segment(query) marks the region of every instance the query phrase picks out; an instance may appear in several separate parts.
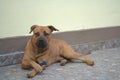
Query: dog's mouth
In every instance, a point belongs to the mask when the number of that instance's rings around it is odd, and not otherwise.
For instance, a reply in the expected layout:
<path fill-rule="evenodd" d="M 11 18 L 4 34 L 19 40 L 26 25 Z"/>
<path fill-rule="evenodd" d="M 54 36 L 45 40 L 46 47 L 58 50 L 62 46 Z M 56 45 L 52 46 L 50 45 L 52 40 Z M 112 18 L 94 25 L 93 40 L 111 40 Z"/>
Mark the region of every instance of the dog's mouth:
<path fill-rule="evenodd" d="M 47 43 L 45 39 L 43 38 L 39 39 L 36 43 L 36 46 L 39 48 L 43 48 L 47 47 Z"/>

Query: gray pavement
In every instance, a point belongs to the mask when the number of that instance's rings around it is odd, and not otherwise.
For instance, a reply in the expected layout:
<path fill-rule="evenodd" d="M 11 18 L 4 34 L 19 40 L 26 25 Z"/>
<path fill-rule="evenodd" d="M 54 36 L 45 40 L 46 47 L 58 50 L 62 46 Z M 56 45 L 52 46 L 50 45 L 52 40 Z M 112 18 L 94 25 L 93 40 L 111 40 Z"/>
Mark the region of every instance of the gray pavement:
<path fill-rule="evenodd" d="M 87 56 L 88 57 L 93 60 L 95 61 L 95 65 L 92 67 L 82 63 L 69 63 L 64 66 L 60 66 L 59 63 L 56 63 L 50 66 L 44 71 L 41 73 L 37 75 L 33 78 L 28 79 L 27 77 L 26 79 L 26 75 L 28 71 L 26 70 L 24 70 L 20 69 L 20 64 L 12 65 L 10 66 L 0 67 L 0 80 L 120 80 L 120 48 L 115 48 L 113 49 L 108 49 L 96 51 L 92 52 L 92 54 Z"/>

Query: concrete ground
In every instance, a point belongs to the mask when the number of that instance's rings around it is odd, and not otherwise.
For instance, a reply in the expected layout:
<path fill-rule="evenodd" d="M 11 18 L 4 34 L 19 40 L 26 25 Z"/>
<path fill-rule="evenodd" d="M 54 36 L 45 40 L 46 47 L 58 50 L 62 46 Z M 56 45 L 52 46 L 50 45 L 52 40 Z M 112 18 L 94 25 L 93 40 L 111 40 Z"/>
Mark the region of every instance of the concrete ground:
<path fill-rule="evenodd" d="M 20 64 L 12 65 L 10 66 L 0 67 L 0 80 L 120 80 L 120 48 L 115 48 L 113 49 L 109 49 L 96 51 L 92 52 L 92 54 L 88 56 L 86 56 L 95 61 L 95 65 L 92 67 L 82 63 L 69 63 L 64 66 L 60 66 L 59 63 L 56 63 L 50 66 L 44 71 L 41 73 L 37 75 L 33 78 L 28 79 L 27 77 L 26 79 L 26 75 L 28 71 L 26 70 L 24 70 L 20 69 Z"/>

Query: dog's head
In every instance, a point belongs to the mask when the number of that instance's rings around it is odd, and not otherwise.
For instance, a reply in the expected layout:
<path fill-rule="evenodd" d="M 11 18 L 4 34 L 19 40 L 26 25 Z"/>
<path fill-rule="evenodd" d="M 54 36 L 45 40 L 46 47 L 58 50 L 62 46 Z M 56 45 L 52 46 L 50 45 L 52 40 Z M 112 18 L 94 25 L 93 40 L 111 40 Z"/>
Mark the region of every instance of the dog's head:
<path fill-rule="evenodd" d="M 29 33 L 33 32 L 32 40 L 37 47 L 42 49 L 47 47 L 50 39 L 50 35 L 51 35 L 53 31 L 60 31 L 53 26 L 52 25 L 48 26 L 43 26 L 33 25 L 31 28 Z"/>

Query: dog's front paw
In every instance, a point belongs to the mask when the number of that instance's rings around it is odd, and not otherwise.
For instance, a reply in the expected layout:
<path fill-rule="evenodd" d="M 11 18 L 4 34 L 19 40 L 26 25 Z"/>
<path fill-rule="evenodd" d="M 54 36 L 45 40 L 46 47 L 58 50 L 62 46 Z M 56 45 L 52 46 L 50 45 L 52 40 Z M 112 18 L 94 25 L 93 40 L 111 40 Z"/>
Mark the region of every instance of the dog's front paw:
<path fill-rule="evenodd" d="M 27 77 L 30 78 L 34 77 L 37 73 L 36 72 L 32 70 L 33 71 L 28 72 Z"/>

